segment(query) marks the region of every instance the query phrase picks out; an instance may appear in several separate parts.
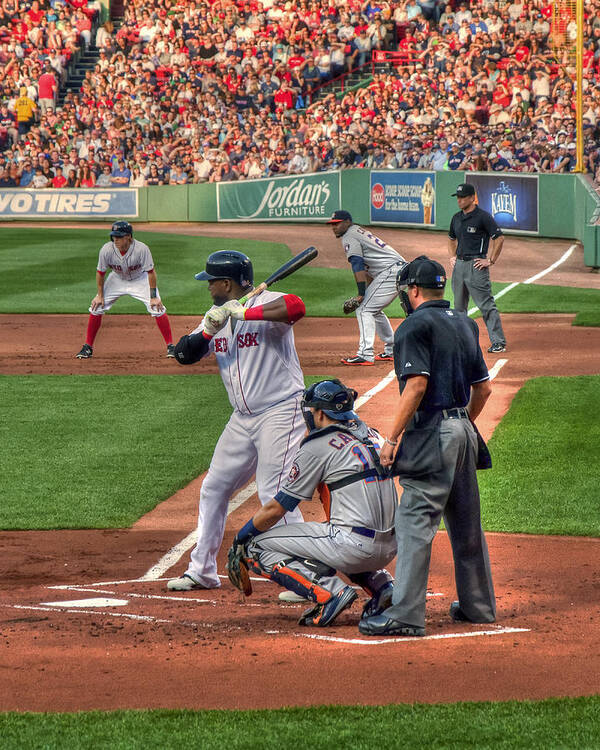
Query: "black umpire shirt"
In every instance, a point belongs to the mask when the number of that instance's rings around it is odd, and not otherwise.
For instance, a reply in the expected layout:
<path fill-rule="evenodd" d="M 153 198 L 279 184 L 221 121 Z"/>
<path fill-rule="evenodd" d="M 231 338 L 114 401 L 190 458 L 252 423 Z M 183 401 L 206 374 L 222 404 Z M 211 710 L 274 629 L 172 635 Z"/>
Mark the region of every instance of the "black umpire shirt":
<path fill-rule="evenodd" d="M 495 239 L 503 233 L 492 216 L 477 205 L 474 210 L 465 214 L 462 210 L 457 212 L 452 218 L 449 233 L 450 240 L 458 240 L 457 249 L 457 258 L 463 260 L 486 257 L 490 238 Z"/>
<path fill-rule="evenodd" d="M 489 375 L 479 344 L 479 331 L 476 323 L 463 312 L 451 309 L 448 300 L 432 300 L 421 304 L 396 330 L 394 344 L 394 363 L 401 393 L 405 386 L 407 378 L 413 375 L 424 375 L 428 377 L 427 389 L 419 407 L 419 412 L 465 407 L 469 402 L 471 385 L 488 379 Z"/>

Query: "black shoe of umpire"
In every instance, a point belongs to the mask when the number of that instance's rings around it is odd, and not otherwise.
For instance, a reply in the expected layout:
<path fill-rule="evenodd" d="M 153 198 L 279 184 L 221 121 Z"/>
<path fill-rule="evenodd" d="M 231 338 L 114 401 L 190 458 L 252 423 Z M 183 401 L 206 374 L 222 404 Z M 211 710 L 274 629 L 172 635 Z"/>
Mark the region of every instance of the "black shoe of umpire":
<path fill-rule="evenodd" d="M 358 625 L 359 632 L 364 635 L 377 636 L 381 635 L 390 636 L 421 637 L 425 636 L 425 628 L 404 623 L 382 614 L 361 619 Z"/>
<path fill-rule="evenodd" d="M 489 623 L 495 621 L 495 618 L 487 619 L 474 620 L 468 617 L 461 608 L 458 601 L 453 601 L 450 607 L 449 613 L 452 619 L 456 622 L 469 622 L 481 624 Z"/>

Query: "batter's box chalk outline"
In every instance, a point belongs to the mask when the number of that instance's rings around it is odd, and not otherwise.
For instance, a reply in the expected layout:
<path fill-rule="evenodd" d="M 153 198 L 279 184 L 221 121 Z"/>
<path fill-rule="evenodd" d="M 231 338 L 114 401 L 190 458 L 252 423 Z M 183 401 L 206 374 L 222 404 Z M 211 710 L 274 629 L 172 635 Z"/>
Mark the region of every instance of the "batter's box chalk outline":
<path fill-rule="evenodd" d="M 419 637 L 390 637 L 383 639 L 344 638 L 340 637 L 308 633 L 295 633 L 296 637 L 300 637 L 324 641 L 354 645 L 361 645 L 376 646 L 388 644 L 424 642 L 430 640 L 453 639 L 465 638 L 483 636 L 492 636 L 526 632 L 530 632 L 531 628 L 523 628 L 503 627 L 499 626 L 493 629 L 460 633 L 453 633 L 441 634 Z"/>

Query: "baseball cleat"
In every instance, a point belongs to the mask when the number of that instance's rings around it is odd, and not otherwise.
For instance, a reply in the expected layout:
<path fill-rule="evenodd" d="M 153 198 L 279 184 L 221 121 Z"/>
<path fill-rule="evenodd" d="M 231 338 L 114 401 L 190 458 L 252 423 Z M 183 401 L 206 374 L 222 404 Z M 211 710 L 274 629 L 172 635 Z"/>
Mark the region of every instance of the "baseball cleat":
<path fill-rule="evenodd" d="M 366 358 L 358 356 L 353 356 L 355 357 L 342 358 L 341 361 L 342 364 L 352 366 L 373 366 L 375 362 L 364 359 Z"/>
<path fill-rule="evenodd" d="M 324 627 L 330 625 L 338 617 L 341 612 L 350 607 L 357 597 L 356 591 L 351 586 L 347 586 L 330 600 L 324 604 L 317 604 L 306 610 L 300 618 L 298 624 L 304 626 L 314 625 L 318 627 Z"/>
<path fill-rule="evenodd" d="M 167 347 L 167 352 L 166 357 L 169 358 L 175 358 L 175 348 L 174 344 L 169 344 Z"/>
<path fill-rule="evenodd" d="M 306 598 L 299 595 L 292 591 L 285 590 L 280 593 L 278 597 L 280 602 L 291 603 L 300 603 L 309 601 Z"/>
<path fill-rule="evenodd" d="M 460 606 L 459 601 L 453 601 L 450 607 L 449 612 L 450 616 L 454 622 L 466 622 L 481 623 L 481 624 L 495 621 L 495 619 L 487 619 L 473 620 L 466 615 Z"/>
<path fill-rule="evenodd" d="M 375 360 L 378 361 L 393 361 L 394 357 L 393 358 L 393 354 L 388 354 L 384 352 L 383 353 L 375 355 Z"/>
<path fill-rule="evenodd" d="M 206 588 L 199 583 L 188 574 L 184 573 L 181 577 L 169 580 L 167 584 L 167 589 L 171 591 L 187 591 L 200 588 Z"/>
<path fill-rule="evenodd" d="M 496 343 L 494 344 L 493 344 L 487 349 L 488 353 L 498 353 L 505 352 L 506 350 L 506 345 L 501 343 Z"/>
<path fill-rule="evenodd" d="M 93 350 L 92 347 L 87 344 L 84 344 L 82 348 L 78 354 L 76 356 L 78 359 L 91 358 L 93 354 Z"/>
<path fill-rule="evenodd" d="M 380 614 L 364 618 L 359 621 L 358 627 L 360 634 L 373 636 L 382 635 L 412 637 L 421 637 L 425 636 L 425 628 L 404 623 L 390 618 L 384 614 Z"/>

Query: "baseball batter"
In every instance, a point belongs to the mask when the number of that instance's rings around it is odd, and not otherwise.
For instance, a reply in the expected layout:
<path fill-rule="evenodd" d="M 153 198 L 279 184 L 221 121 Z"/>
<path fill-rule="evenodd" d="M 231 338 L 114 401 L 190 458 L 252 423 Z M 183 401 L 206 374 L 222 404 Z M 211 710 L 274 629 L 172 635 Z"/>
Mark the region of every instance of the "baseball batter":
<path fill-rule="evenodd" d="M 394 332 L 388 319 L 383 311 L 394 299 L 397 295 L 395 280 L 397 272 L 406 264 L 405 259 L 389 245 L 369 231 L 353 224 L 351 213 L 343 210 L 336 210 L 328 223 L 332 225 L 335 236 L 340 238 L 348 261 L 351 265 L 357 284 L 358 294 L 344 303 L 344 312 L 349 313 L 355 310 L 360 334 L 357 355 L 340 360 L 346 365 L 373 365 L 375 360 L 382 361 L 393 361 L 393 352 Z M 380 354 L 374 355 L 375 333 L 384 342 L 384 351 Z"/>
<path fill-rule="evenodd" d="M 192 364 L 213 353 L 234 411 L 216 446 L 208 472 L 202 484 L 199 507 L 198 536 L 187 571 L 181 577 L 170 580 L 166 586 L 170 591 L 220 587 L 216 559 L 223 538 L 229 498 L 255 475 L 260 501 L 266 503 L 278 492 L 290 470 L 292 461 L 304 431 L 300 402 L 304 389 L 303 376 L 295 346 L 292 325 L 305 315 L 304 303 L 295 295 L 264 291 L 243 305 L 237 301 L 253 288 L 253 271 L 250 259 L 242 253 L 234 251 L 221 251 L 210 254 L 204 271 L 196 275 L 195 279 L 208 281 L 210 293 L 215 304 L 206 314 L 200 326 L 189 335 L 183 336 L 175 347 L 175 357 L 180 364 Z M 302 521 L 302 513 L 294 509 L 280 520 L 282 524 Z"/>
<path fill-rule="evenodd" d="M 251 571 L 269 579 L 315 603 L 300 618 L 300 625 L 327 626 L 357 598 L 356 591 L 337 576 L 336 571 L 343 572 L 354 583 L 361 585 L 371 597 L 364 610 L 365 617 L 384 610 L 391 603 L 392 577 L 382 567 L 395 557 L 394 519 L 397 497 L 393 479 L 381 468 L 378 452 L 383 442 L 379 434 L 365 425 L 353 410 L 356 393 L 337 380 L 325 380 L 310 386 L 305 393 L 302 408 L 308 430 L 284 483 L 273 499 L 254 515 L 237 534 L 233 547 L 245 545 L 245 562 Z M 327 517 L 327 521 L 295 524 L 284 527 L 270 528 L 286 513 L 296 509 L 301 501 L 310 501 L 318 487 Z"/>
<path fill-rule="evenodd" d="M 124 221 L 117 221 L 112 226 L 110 236 L 111 241 L 103 245 L 100 250 L 96 274 L 97 293 L 90 304 L 86 341 L 77 355 L 78 360 L 92 357 L 94 340 L 100 328 L 103 316 L 121 296 L 128 295 L 144 303 L 150 315 L 154 318 L 167 346 L 167 357 L 174 357 L 174 349 L 169 319 L 159 294 L 153 260 L 149 247 L 133 237 L 132 225 Z M 108 268 L 110 273 L 106 276 Z"/>

